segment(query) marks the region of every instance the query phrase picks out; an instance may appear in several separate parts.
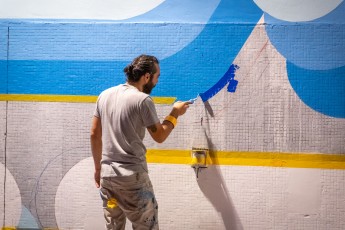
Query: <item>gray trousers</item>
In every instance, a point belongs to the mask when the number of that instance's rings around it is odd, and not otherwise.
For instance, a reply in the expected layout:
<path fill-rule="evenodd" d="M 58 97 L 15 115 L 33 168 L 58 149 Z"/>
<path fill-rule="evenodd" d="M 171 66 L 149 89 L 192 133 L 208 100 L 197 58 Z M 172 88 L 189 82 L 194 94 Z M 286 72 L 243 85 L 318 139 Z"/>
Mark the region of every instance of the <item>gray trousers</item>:
<path fill-rule="evenodd" d="M 158 221 L 158 207 L 151 182 L 147 173 L 137 173 L 130 176 L 111 177 L 101 178 L 101 187 L 100 192 L 103 202 L 104 217 L 105 217 L 107 230 L 125 230 L 126 218 L 132 222 L 132 226 L 134 230 L 159 230 Z"/>

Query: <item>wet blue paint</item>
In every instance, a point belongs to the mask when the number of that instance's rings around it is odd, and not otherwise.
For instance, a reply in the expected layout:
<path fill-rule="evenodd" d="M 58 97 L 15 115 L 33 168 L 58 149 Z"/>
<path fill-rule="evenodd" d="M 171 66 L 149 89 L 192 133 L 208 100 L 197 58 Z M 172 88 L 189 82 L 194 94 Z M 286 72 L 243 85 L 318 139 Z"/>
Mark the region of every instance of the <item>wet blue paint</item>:
<path fill-rule="evenodd" d="M 232 64 L 229 68 L 228 70 L 218 82 L 205 92 L 199 94 L 203 102 L 207 101 L 208 100 L 214 96 L 223 88 L 229 83 L 228 90 L 228 92 L 235 92 L 237 84 L 238 83 L 237 80 L 234 80 L 236 71 L 239 67 L 236 65 Z"/>
<path fill-rule="evenodd" d="M 227 87 L 228 92 L 234 93 L 236 90 L 237 84 L 238 86 L 238 81 L 233 79 L 232 78 L 229 82 L 228 89 Z"/>

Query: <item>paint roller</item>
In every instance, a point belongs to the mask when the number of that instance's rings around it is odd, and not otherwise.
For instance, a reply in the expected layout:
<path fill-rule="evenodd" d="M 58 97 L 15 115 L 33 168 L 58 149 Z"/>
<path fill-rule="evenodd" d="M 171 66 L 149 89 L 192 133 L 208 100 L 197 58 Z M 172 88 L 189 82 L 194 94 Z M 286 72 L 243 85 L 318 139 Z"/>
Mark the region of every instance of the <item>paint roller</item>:
<path fill-rule="evenodd" d="M 194 168 L 196 175 L 196 176 L 198 179 L 199 171 L 202 168 L 207 168 L 207 157 L 209 154 L 209 149 L 207 148 L 202 148 L 192 147 L 191 156 L 191 167 Z"/>
<path fill-rule="evenodd" d="M 203 117 L 201 117 L 200 124 L 195 130 L 194 128 L 194 135 L 191 153 L 191 167 L 195 169 L 194 170 L 196 174 L 197 180 L 198 178 L 200 169 L 203 168 L 207 168 L 207 158 L 209 155 L 208 142 L 206 136 L 205 130 L 203 126 Z M 193 104 L 195 103 L 199 96 L 199 94 L 197 97 L 189 100 L 190 103 Z"/>

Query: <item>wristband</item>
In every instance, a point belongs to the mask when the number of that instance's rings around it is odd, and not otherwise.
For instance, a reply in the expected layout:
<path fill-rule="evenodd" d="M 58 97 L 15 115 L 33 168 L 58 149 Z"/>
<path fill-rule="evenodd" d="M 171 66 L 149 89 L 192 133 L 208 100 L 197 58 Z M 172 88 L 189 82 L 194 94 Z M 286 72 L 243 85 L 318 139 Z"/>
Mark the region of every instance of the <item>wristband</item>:
<path fill-rule="evenodd" d="M 173 116 L 169 115 L 167 117 L 166 116 L 164 120 L 169 121 L 171 124 L 172 122 L 173 127 L 175 127 L 177 123 L 177 119 Z"/>

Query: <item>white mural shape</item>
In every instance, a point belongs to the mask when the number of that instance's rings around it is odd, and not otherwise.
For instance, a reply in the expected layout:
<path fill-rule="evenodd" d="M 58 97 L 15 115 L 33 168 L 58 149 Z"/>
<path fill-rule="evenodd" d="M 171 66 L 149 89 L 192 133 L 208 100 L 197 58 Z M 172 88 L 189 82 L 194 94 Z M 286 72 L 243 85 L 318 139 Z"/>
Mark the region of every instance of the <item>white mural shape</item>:
<path fill-rule="evenodd" d="M 93 176 L 93 161 L 92 156 L 81 161 L 68 171 L 60 183 L 55 198 L 55 207 L 56 219 L 59 229 L 85 229 L 83 230 L 101 229 L 104 227 L 104 223 L 102 207 L 102 201 L 100 197 L 99 192 L 94 183 Z M 73 216 L 69 214 L 74 213 Z M 74 211 L 78 209 L 78 212 Z"/>
<path fill-rule="evenodd" d="M 306 21 L 310 21 L 321 17 L 326 15 L 333 10 L 344 1 L 342 0 L 330 0 L 326 1 L 322 0 L 306 0 L 302 1 L 298 0 L 288 0 L 290 1 L 282 0 L 253 0 L 261 9 L 269 14 L 274 17 L 281 20 L 295 22 Z"/>
<path fill-rule="evenodd" d="M 52 0 L 48 1 L 44 0 L 0 0 L 0 18 L 20 18 L 43 19 L 85 19 L 120 20 L 127 19 L 147 12 L 161 4 L 165 0 L 146 0 L 144 4 L 142 0 L 128 0 L 124 1 L 120 0 L 104 0 L 100 1 L 94 0 Z"/>

